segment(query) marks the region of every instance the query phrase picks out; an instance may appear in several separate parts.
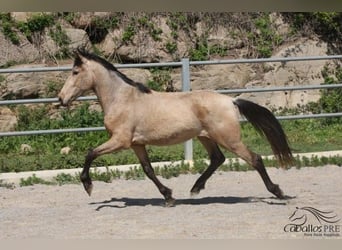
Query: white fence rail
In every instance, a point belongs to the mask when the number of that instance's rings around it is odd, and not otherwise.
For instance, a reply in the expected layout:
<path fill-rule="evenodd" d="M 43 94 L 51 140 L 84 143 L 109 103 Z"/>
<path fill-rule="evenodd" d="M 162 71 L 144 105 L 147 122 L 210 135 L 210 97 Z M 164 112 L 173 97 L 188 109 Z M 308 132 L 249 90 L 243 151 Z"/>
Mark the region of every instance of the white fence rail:
<path fill-rule="evenodd" d="M 292 61 L 332 60 L 338 60 L 342 59 L 342 55 L 333 55 L 331 56 L 321 56 L 299 57 L 271 58 L 249 59 L 216 60 L 212 61 L 191 61 L 187 58 L 183 59 L 179 62 L 157 63 L 129 64 L 119 65 L 114 65 L 118 68 L 140 68 L 163 67 L 182 67 L 182 91 L 191 91 L 190 76 L 190 66 L 203 65 L 230 64 L 255 63 L 260 63 L 275 62 L 284 63 Z M 217 92 L 225 94 L 234 94 L 260 92 L 287 91 L 309 90 L 316 89 L 341 88 L 342 84 L 331 84 L 327 85 L 306 85 L 302 86 L 280 87 L 251 88 L 243 89 L 216 90 Z M 0 132 L 0 137 L 11 136 L 38 135 L 62 133 L 88 132 L 93 131 L 101 131 L 105 129 L 104 127 L 89 127 L 87 128 L 76 128 L 60 129 L 42 130 L 24 131 Z M 11 73 L 47 72 L 56 71 L 70 71 L 72 66 L 67 66 L 65 67 L 44 67 L 30 68 L 0 69 L 0 74 Z M 36 99 L 4 100 L 0 100 L 0 105 L 17 105 L 24 104 L 47 103 L 53 103 L 58 102 L 58 98 L 40 98 Z M 337 113 L 326 113 L 301 115 L 281 116 L 276 118 L 281 120 L 290 119 L 322 118 L 342 116 L 342 112 Z M 184 153 L 185 151 L 185 160 L 192 160 L 192 140 L 190 140 L 185 143 Z M 96 96 L 87 96 L 78 98 L 79 101 L 84 101 L 97 100 Z"/>

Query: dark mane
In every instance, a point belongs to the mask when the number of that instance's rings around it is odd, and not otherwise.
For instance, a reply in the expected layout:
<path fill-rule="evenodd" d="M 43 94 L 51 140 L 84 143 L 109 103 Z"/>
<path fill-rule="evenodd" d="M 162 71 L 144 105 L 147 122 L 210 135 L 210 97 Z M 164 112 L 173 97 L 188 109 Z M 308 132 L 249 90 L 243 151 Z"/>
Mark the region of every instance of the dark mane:
<path fill-rule="evenodd" d="M 87 58 L 88 60 L 92 60 L 100 64 L 108 70 L 110 71 L 114 71 L 122 80 L 128 84 L 136 88 L 141 92 L 146 93 L 151 93 L 151 89 L 139 82 L 135 82 L 135 81 L 129 78 L 123 73 L 119 71 L 118 70 L 114 65 L 102 58 L 94 54 L 90 53 L 83 49 L 77 49 L 76 58 L 75 56 L 74 66 L 81 66 L 82 64 L 81 58 L 78 56 L 80 55 L 83 57 Z"/>

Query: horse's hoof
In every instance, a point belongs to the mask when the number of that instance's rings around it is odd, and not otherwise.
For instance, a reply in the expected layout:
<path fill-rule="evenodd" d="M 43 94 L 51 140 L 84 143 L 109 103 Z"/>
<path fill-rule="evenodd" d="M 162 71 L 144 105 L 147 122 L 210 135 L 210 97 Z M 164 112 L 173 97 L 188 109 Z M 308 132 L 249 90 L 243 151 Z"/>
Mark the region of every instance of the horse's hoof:
<path fill-rule="evenodd" d="M 281 200 L 285 199 L 285 196 L 283 192 L 279 187 L 278 185 L 275 185 L 275 189 L 274 187 L 273 194 L 279 199 L 283 199 Z"/>
<path fill-rule="evenodd" d="M 193 187 L 190 192 L 192 197 L 198 195 L 199 194 L 201 190 L 205 188 L 204 185 L 202 185 L 198 187 L 196 186 Z"/>
<path fill-rule="evenodd" d="M 174 207 L 175 205 L 175 199 L 174 198 L 170 198 L 166 200 L 165 203 L 165 207 Z"/>
<path fill-rule="evenodd" d="M 92 192 L 93 186 L 93 185 L 90 181 L 90 183 L 85 182 L 84 184 L 83 182 L 83 185 L 85 189 L 85 190 L 90 197 Z"/>
<path fill-rule="evenodd" d="M 281 192 L 280 194 L 276 195 L 278 199 L 284 200 L 285 199 L 286 199 L 285 195 Z"/>
<path fill-rule="evenodd" d="M 200 192 L 200 190 L 191 190 L 190 193 L 191 197 L 193 197 L 197 196 Z"/>

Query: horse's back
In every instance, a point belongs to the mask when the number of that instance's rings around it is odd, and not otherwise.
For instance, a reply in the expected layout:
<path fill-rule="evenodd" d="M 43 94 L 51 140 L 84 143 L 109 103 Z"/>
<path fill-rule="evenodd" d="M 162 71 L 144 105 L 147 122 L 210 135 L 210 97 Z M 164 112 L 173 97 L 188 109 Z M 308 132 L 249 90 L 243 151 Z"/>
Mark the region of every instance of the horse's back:
<path fill-rule="evenodd" d="M 236 112 L 231 97 L 219 94 L 212 91 L 195 91 L 191 92 L 165 93 L 154 92 L 150 95 L 146 95 L 146 98 L 137 105 L 135 115 L 136 124 L 134 132 L 133 141 L 135 143 L 161 145 L 173 144 L 181 142 L 200 135 L 207 135 L 209 131 L 224 124 L 237 123 Z"/>

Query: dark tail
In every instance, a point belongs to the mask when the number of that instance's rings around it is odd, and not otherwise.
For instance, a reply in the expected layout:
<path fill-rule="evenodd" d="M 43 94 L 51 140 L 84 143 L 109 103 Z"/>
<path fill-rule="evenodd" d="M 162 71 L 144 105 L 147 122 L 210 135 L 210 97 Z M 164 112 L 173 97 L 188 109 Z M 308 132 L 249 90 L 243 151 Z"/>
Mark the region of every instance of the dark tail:
<path fill-rule="evenodd" d="M 282 167 L 293 163 L 293 158 L 290 147 L 289 148 L 287 137 L 279 122 L 271 112 L 266 108 L 252 102 L 242 99 L 237 99 L 232 102 L 238 107 L 240 112 L 254 127 L 260 134 L 266 137 L 271 146 L 273 152 L 276 157 L 279 161 Z"/>

